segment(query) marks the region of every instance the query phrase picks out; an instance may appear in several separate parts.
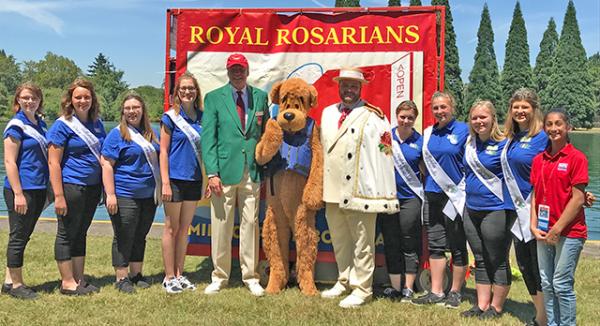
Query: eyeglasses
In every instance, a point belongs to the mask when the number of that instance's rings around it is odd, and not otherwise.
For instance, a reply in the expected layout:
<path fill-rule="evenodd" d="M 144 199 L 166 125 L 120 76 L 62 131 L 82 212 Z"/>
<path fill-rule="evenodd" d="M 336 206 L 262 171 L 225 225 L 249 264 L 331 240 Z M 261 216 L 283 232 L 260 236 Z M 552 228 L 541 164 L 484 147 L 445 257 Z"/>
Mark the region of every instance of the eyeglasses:
<path fill-rule="evenodd" d="M 39 101 L 39 98 L 34 96 L 21 96 L 20 95 L 19 100 L 27 102 L 28 101 L 36 102 Z"/>
<path fill-rule="evenodd" d="M 123 111 L 129 111 L 138 110 L 142 109 L 142 106 L 138 105 L 133 105 L 135 106 L 127 106 L 123 107 Z"/>
<path fill-rule="evenodd" d="M 194 92 L 197 90 L 196 87 L 191 86 L 189 87 L 180 87 L 179 90 L 180 92 L 184 93 L 185 91 Z"/>

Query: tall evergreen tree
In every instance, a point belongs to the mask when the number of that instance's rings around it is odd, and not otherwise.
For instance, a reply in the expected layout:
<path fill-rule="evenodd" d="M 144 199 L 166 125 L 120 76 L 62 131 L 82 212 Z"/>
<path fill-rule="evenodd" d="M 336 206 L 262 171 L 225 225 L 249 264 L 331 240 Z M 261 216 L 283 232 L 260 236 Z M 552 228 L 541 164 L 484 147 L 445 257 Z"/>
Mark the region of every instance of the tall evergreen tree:
<path fill-rule="evenodd" d="M 586 53 L 581 41 L 580 32 L 577 20 L 575 7 L 573 1 L 569 1 L 565 15 L 564 22 L 562 27 L 561 34 L 555 54 L 554 65 L 548 86 L 548 90 L 550 95 L 546 100 L 549 107 L 563 107 L 567 109 L 570 115 L 572 123 L 576 127 L 591 128 L 596 106 L 594 98 L 596 92 L 592 87 L 592 81 L 588 69 Z"/>
<path fill-rule="evenodd" d="M 399 0 L 389 0 L 388 2 L 388 6 L 401 6 L 401 1 Z"/>
<path fill-rule="evenodd" d="M 0 84 L 4 85 L 7 92 L 11 93 L 15 91 L 17 87 L 21 80 L 21 71 L 19 66 L 15 58 L 11 55 L 7 55 L 5 51 L 0 49 Z"/>
<path fill-rule="evenodd" d="M 445 90 L 453 94 L 457 102 L 457 117 L 462 118 L 464 117 L 463 100 L 463 82 L 461 76 L 461 69 L 459 63 L 459 52 L 456 43 L 456 34 L 453 25 L 453 20 L 449 0 L 432 0 L 430 5 L 437 6 L 445 6 L 446 10 L 445 11 L 446 16 L 445 23 L 445 66 L 444 70 L 445 74 Z"/>
<path fill-rule="evenodd" d="M 502 102 L 498 103 L 494 103 L 498 111 L 502 111 L 502 117 L 505 113 L 507 104 L 514 91 L 522 87 L 532 88 L 534 86 L 529 54 L 529 48 L 527 40 L 527 33 L 525 24 L 518 0 L 514 9 L 513 16 L 505 48 L 505 57 L 503 69 L 501 76 L 501 83 L 503 94 Z"/>
<path fill-rule="evenodd" d="M 538 91 L 541 101 L 542 106 L 544 109 L 548 109 L 547 99 L 550 97 L 547 89 L 552 70 L 555 51 L 558 44 L 559 37 L 556 28 L 556 24 L 553 18 L 551 18 L 547 28 L 540 43 L 540 50 L 536 58 L 536 63 L 533 72 L 534 83 Z"/>
<path fill-rule="evenodd" d="M 421 0 L 410 0 L 410 6 L 422 6 Z"/>
<path fill-rule="evenodd" d="M 494 40 L 494 36 L 488 7 L 485 3 L 481 16 L 481 19 L 478 32 L 478 44 L 476 49 L 474 65 L 470 73 L 469 80 L 469 84 L 467 88 L 465 108 L 469 108 L 476 100 L 489 100 L 496 106 L 500 105 L 502 91 L 500 85 L 498 68 L 493 44 Z M 499 120 L 504 119 L 500 115 Z"/>
<path fill-rule="evenodd" d="M 588 69 L 592 78 L 592 87 L 595 91 L 596 108 L 595 111 L 595 121 L 599 123 L 600 115 L 600 52 L 598 52 L 591 56 L 588 61 Z"/>
<path fill-rule="evenodd" d="M 114 65 L 110 62 L 108 58 L 101 53 L 99 53 L 92 64 L 89 66 L 88 75 L 93 82 L 97 93 L 105 102 L 103 108 L 103 118 L 107 120 L 117 119 L 118 117 L 119 108 L 118 107 L 120 103 L 115 103 L 115 101 L 119 95 L 128 88 L 127 83 L 122 80 L 124 73 L 124 71 L 116 69 Z"/>
<path fill-rule="evenodd" d="M 359 0 L 336 0 L 335 5 L 335 7 L 360 7 L 360 5 Z"/>

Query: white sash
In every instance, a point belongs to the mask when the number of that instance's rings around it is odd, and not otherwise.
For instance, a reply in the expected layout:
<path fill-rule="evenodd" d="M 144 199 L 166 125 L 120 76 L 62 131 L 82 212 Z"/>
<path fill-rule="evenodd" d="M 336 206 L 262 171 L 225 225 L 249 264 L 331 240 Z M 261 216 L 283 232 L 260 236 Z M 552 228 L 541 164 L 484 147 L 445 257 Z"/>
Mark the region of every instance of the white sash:
<path fill-rule="evenodd" d="M 424 132 L 423 155 L 423 159 L 429 173 L 438 185 L 442 189 L 449 199 L 442 212 L 452 220 L 454 220 L 457 214 L 462 217 L 465 205 L 465 181 L 464 176 L 457 186 L 443 169 L 428 149 L 428 143 L 433 129 L 430 125 Z"/>
<path fill-rule="evenodd" d="M 201 147 L 200 143 L 201 137 L 199 133 L 179 114 L 176 114 L 173 109 L 169 109 L 166 113 L 171 119 L 178 128 L 182 131 L 189 141 L 194 151 L 199 166 L 201 166 Z"/>
<path fill-rule="evenodd" d="M 424 193 L 421 181 L 419 179 L 416 174 L 411 167 L 404 156 L 400 146 L 397 141 L 392 141 L 392 149 L 394 164 L 395 169 L 404 181 L 417 196 L 424 202 Z"/>
<path fill-rule="evenodd" d="M 154 200 L 157 205 L 160 205 L 162 202 L 161 197 L 161 179 L 159 165 L 159 161 L 157 153 L 155 148 L 152 143 L 147 140 L 134 128 L 128 125 L 128 129 L 131 137 L 131 140 L 141 147 L 144 153 L 146 159 L 150 167 L 155 181 Z M 114 128 L 119 130 L 119 127 Z"/>
<path fill-rule="evenodd" d="M 47 149 L 48 145 L 46 139 L 43 135 L 39 133 L 39 131 L 33 127 L 26 124 L 22 121 L 18 119 L 11 119 L 5 128 L 4 132 L 10 128 L 10 127 L 15 126 L 21 129 L 26 134 L 30 137 L 37 141 L 41 149 L 44 156 L 47 161 Z"/>
<path fill-rule="evenodd" d="M 502 187 L 502 180 L 493 173 L 483 166 L 481 162 L 478 157 L 476 149 L 476 142 L 469 134 L 465 148 L 465 156 L 467 163 L 473 172 L 486 188 L 494 194 L 498 198 L 502 201 L 504 201 Z"/>
<path fill-rule="evenodd" d="M 98 138 L 81 123 L 78 118 L 72 116 L 70 120 L 65 119 L 64 116 L 62 116 L 56 120 L 64 123 L 79 137 L 84 141 L 92 153 L 97 159 L 100 163 L 100 153 L 101 147 Z"/>
<path fill-rule="evenodd" d="M 509 139 L 501 154 L 501 163 L 505 181 L 510 195 L 515 207 L 517 218 L 510 231 L 521 241 L 528 242 L 534 238 L 530 230 L 530 220 L 531 198 L 531 194 L 528 195 L 527 199 L 524 199 L 511 169 L 508 163 L 507 156 L 507 151 L 513 139 Z"/>

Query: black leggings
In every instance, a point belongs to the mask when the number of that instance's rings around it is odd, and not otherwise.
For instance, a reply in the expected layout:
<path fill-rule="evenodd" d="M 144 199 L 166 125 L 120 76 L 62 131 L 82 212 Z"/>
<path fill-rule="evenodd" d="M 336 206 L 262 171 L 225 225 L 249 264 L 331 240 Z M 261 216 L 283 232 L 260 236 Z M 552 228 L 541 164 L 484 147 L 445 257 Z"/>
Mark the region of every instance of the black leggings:
<path fill-rule="evenodd" d="M 465 214 L 464 226 L 467 238 L 472 251 L 475 257 L 476 267 L 475 278 L 477 284 L 511 285 L 512 277 L 509 259 L 509 253 L 512 236 L 510 230 L 514 221 L 507 215 L 505 210 L 489 211 L 483 211 L 467 209 L 468 214 Z"/>
<path fill-rule="evenodd" d="M 424 225 L 427 229 L 428 241 L 428 246 L 430 258 L 437 259 L 445 258 L 445 253 L 448 248 L 451 252 L 454 266 L 462 267 L 468 265 L 468 253 L 466 243 L 466 239 L 462 220 L 458 214 L 453 221 L 443 213 L 443 209 L 449 199 L 444 193 L 426 192 L 427 207 L 424 214 Z"/>
<path fill-rule="evenodd" d="M 395 214 L 379 214 L 378 219 L 384 240 L 384 250 L 387 270 L 389 274 L 416 274 L 418 269 L 421 240 L 421 201 L 419 197 L 410 199 L 400 200 L 400 212 Z"/>
<path fill-rule="evenodd" d="M 92 220 L 97 206 L 100 201 L 101 191 L 101 185 L 84 186 L 66 183 L 62 185 L 67 206 L 67 215 L 57 215 L 57 233 L 55 243 L 55 260 L 60 261 L 71 260 L 72 257 L 82 257 L 86 255 L 86 242 L 87 232 Z"/>
<path fill-rule="evenodd" d="M 518 266 L 521 272 L 525 284 L 530 295 L 537 295 L 538 292 L 542 292 L 541 281 L 538 264 L 537 251 L 537 242 L 535 238 L 527 242 L 522 241 L 515 237 L 513 237 L 516 258 Z M 512 220 L 516 220 L 517 216 L 516 212 L 512 210 L 507 211 L 507 216 L 511 216 Z"/>
<path fill-rule="evenodd" d="M 142 262 L 144 258 L 146 243 L 146 236 L 150 230 L 156 211 L 156 205 L 153 198 L 136 199 L 132 198 L 117 197 L 118 212 L 114 215 L 110 216 L 114 232 L 114 236 L 112 246 L 112 263 L 114 267 L 128 267 L 130 262 Z"/>
<path fill-rule="evenodd" d="M 27 210 L 24 215 L 18 214 L 14 209 L 14 192 L 8 188 L 4 188 L 4 197 L 8 212 L 10 230 L 7 248 L 7 267 L 12 268 L 19 268 L 23 266 L 24 254 L 26 246 L 35 227 L 37 221 L 43 209 L 46 198 L 46 189 L 34 190 L 22 190 L 27 204 Z"/>

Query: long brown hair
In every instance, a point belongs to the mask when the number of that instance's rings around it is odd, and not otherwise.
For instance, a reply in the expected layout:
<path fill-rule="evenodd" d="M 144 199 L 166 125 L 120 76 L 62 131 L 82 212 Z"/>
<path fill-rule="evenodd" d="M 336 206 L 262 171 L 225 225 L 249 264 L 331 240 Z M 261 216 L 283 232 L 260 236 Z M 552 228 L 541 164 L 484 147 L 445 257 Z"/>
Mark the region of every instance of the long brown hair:
<path fill-rule="evenodd" d="M 521 101 L 525 101 L 530 104 L 533 110 L 533 114 L 532 119 L 529 120 L 528 135 L 530 137 L 537 135 L 543 128 L 543 122 L 540 101 L 538 96 L 533 89 L 526 88 L 520 88 L 514 92 L 509 101 L 508 112 L 508 117 L 505 122 L 504 127 L 504 132 L 505 136 L 512 139 L 514 135 L 522 131 L 519 126 L 510 115 L 511 113 L 512 105 L 516 102 Z"/>
<path fill-rule="evenodd" d="M 173 103 L 172 108 L 176 114 L 179 114 L 180 107 L 181 105 L 181 101 L 179 97 L 179 92 L 180 86 L 182 81 L 186 79 L 192 80 L 193 84 L 196 89 L 196 98 L 194 101 L 194 108 L 199 110 L 203 110 L 202 95 L 199 84 L 196 78 L 189 72 L 186 72 L 178 78 L 175 85 L 173 96 Z"/>
<path fill-rule="evenodd" d="M 485 100 L 475 102 L 471 108 L 470 108 L 468 117 L 469 133 L 473 139 L 478 136 L 471 123 L 471 119 L 473 110 L 479 107 L 487 108 L 492 116 L 492 123 L 490 135 L 490 138 L 495 141 L 502 141 L 505 137 L 499 128 L 497 117 L 497 113 L 495 108 L 491 101 Z"/>
<path fill-rule="evenodd" d="M 39 104 L 35 114 L 42 116 L 43 114 L 43 95 L 42 91 L 38 86 L 31 82 L 24 82 L 18 86 L 15 92 L 12 109 L 15 114 L 20 110 L 20 104 L 17 102 L 23 90 L 30 90 L 39 100 Z"/>
<path fill-rule="evenodd" d="M 84 78 L 78 77 L 68 86 L 67 91 L 63 94 L 60 106 L 62 114 L 65 118 L 69 119 L 73 116 L 74 112 L 74 108 L 72 102 L 72 96 L 74 91 L 77 87 L 81 87 L 87 89 L 91 93 L 92 99 L 92 103 L 90 108 L 88 112 L 88 118 L 93 121 L 97 120 L 99 116 L 100 107 L 92 82 Z"/>
<path fill-rule="evenodd" d="M 124 116 L 124 104 L 129 100 L 134 99 L 138 101 L 141 105 L 142 111 L 141 126 L 142 130 L 142 134 L 145 139 L 150 142 L 158 142 L 157 138 L 151 126 L 150 121 L 144 100 L 143 101 L 142 97 L 136 94 L 128 94 L 123 100 L 120 105 L 121 111 L 121 116 L 119 126 L 120 133 L 122 138 L 127 141 L 131 141 L 131 136 L 129 132 L 128 125 Z"/>

